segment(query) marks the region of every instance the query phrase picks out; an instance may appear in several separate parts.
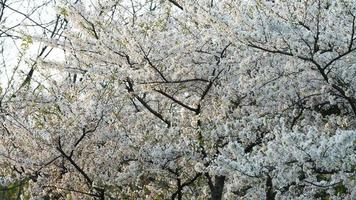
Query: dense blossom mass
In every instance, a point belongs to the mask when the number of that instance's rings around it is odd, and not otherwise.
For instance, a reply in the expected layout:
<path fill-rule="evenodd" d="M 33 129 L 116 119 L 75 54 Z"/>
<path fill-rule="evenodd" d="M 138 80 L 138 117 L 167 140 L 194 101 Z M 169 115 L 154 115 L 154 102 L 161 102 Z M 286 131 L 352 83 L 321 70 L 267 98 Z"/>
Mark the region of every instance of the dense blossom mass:
<path fill-rule="evenodd" d="M 63 0 L 54 4 L 57 22 L 48 28 L 53 33 L 14 31 L 22 40 L 19 58 L 29 69 L 21 70 L 0 87 L 0 183 L 7 189 L 17 188 L 23 199 L 266 199 L 356 199 L 355 179 L 356 159 L 356 2 L 352 0 L 301 0 L 297 1 L 239 0 L 111 0 L 97 1 Z M 57 52 L 44 56 L 30 57 L 31 46 L 39 45 Z"/>

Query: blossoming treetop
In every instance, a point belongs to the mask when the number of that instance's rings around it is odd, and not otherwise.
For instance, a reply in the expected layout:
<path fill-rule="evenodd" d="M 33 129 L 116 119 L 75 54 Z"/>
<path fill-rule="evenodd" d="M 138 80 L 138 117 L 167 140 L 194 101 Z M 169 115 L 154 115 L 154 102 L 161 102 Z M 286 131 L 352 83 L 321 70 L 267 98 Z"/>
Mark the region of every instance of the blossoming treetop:
<path fill-rule="evenodd" d="M 65 57 L 64 61 L 47 58 L 36 60 L 34 73 L 28 85 L 1 97 L 1 123 L 0 162 L 4 183 L 25 182 L 30 198 L 77 199 L 246 199 L 352 199 L 354 191 L 356 120 L 356 79 L 355 32 L 356 4 L 352 1 L 320 1 L 316 0 L 288 1 L 237 0 L 205 1 L 148 1 L 134 0 L 128 1 L 106 0 L 85 4 L 80 1 L 62 1 L 57 8 L 59 16 L 68 23 L 63 36 L 56 39 L 33 34 L 32 40 L 45 42 L 48 46 L 63 50 Z"/>

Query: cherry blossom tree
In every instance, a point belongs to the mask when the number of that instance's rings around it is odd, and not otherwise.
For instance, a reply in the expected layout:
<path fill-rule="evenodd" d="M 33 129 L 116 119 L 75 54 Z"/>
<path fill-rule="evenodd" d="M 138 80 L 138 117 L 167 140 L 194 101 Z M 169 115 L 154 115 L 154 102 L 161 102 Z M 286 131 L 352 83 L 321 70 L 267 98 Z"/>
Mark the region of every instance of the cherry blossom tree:
<path fill-rule="evenodd" d="M 239 0 L 203 1 L 113 0 L 84 2 L 62 0 L 56 7 L 58 18 L 67 24 L 62 37 L 50 37 L 34 33 L 30 38 L 64 53 L 65 60 L 39 56 L 35 61 L 36 70 L 26 87 L 20 87 L 1 104 L 1 124 L 0 163 L 3 184 L 27 183 L 23 198 L 42 199 L 256 199 L 353 199 L 355 194 L 356 88 L 355 32 L 356 4 L 352 1 L 325 1 L 315 0 L 287 1 Z"/>
<path fill-rule="evenodd" d="M 29 84 L 32 80 L 36 67 L 36 63 L 39 58 L 44 58 L 50 55 L 53 49 L 40 42 L 34 42 L 32 38 L 33 34 L 42 35 L 52 38 L 59 38 L 66 22 L 58 15 L 51 13 L 53 1 L 49 0 L 28 1 L 26 0 L 17 1 L 11 0 L 0 0 L 0 39 L 1 47 L 0 54 L 1 58 L 0 67 L 0 113 L 2 119 L 0 129 L 2 140 L 4 135 L 8 130 L 3 122 L 4 113 L 9 112 L 6 109 L 9 102 L 14 102 L 14 98 L 22 92 Z M 26 181 L 13 182 L 9 185 L 0 183 L 0 199 L 6 199 L 19 198 L 25 186 Z M 5 169 L 1 173 L 1 177 L 10 175 Z M 2 157 L 0 160 L 1 163 L 6 160 Z M 11 113 L 16 116 L 15 112 Z M 2 149 L 7 147 L 1 146 Z"/>

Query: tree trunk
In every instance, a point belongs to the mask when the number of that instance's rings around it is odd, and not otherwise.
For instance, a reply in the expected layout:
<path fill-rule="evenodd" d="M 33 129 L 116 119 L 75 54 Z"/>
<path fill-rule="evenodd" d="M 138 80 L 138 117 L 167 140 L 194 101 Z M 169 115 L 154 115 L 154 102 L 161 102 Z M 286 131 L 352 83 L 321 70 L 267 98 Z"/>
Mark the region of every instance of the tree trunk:
<path fill-rule="evenodd" d="M 214 180 L 215 184 L 214 183 L 213 187 L 210 187 L 211 193 L 211 200 L 221 200 L 222 198 L 224 186 L 225 178 L 227 177 L 223 176 L 216 176 L 214 177 L 215 181 Z"/>

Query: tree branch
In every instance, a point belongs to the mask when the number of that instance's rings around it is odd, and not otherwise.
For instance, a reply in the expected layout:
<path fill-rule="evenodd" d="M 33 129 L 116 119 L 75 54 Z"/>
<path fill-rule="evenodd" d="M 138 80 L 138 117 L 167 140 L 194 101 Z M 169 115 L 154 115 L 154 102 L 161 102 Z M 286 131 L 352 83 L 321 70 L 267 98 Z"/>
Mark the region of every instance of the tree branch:
<path fill-rule="evenodd" d="M 167 0 L 177 7 L 182 10 L 184 10 L 183 7 L 174 0 Z"/>

